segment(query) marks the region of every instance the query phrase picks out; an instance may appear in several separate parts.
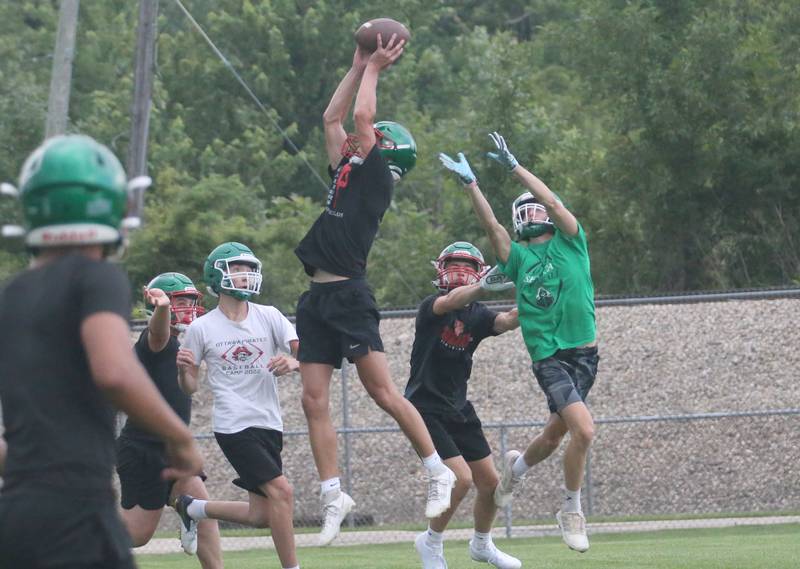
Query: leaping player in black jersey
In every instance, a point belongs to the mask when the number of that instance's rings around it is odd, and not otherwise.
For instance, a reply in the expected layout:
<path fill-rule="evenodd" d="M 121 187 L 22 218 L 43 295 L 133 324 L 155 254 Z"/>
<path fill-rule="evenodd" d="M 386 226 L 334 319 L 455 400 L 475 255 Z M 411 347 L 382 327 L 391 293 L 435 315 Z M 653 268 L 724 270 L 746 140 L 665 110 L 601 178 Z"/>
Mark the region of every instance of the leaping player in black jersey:
<path fill-rule="evenodd" d="M 391 379 L 379 330 L 379 316 L 374 295 L 365 279 L 367 257 L 384 214 L 391 202 L 394 184 L 412 168 L 416 159 L 416 147 L 412 136 L 402 125 L 387 121 L 374 123 L 376 112 L 376 91 L 379 74 L 403 54 L 404 43 L 392 36 L 384 46 L 379 34 L 377 51 L 370 54 L 357 48 L 350 69 L 338 86 L 324 114 L 324 129 L 332 179 L 325 209 L 295 250 L 311 280 L 310 289 L 299 298 L 296 324 L 300 345 L 298 357 L 303 385 L 303 407 L 308 423 L 312 451 L 320 478 L 324 520 L 319 544 L 328 545 L 338 534 L 341 522 L 354 505 L 352 498 L 340 490 L 336 434 L 329 413 L 329 386 L 334 368 L 340 368 L 343 356 L 355 363 L 361 382 L 377 404 L 394 418 L 423 460 L 429 479 L 426 517 L 435 518 L 448 509 L 456 475 L 441 461 L 419 412 L 401 394 Z M 348 135 L 343 126 L 354 98 L 355 134 Z"/>

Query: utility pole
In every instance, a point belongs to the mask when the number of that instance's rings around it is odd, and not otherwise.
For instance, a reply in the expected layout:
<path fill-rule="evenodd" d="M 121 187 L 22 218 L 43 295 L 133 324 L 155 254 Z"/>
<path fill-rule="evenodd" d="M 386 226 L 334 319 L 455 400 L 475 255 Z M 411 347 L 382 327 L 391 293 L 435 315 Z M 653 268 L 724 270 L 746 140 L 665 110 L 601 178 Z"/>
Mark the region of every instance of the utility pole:
<path fill-rule="evenodd" d="M 74 59 L 79 6 L 79 0 L 61 0 L 58 26 L 51 78 L 45 134 L 46 138 L 65 133 L 68 121 L 69 102 L 71 83 L 72 63 Z"/>
<path fill-rule="evenodd" d="M 147 175 L 147 150 L 152 89 L 155 59 L 158 7 L 158 0 L 140 0 L 137 34 L 137 41 L 130 141 L 127 164 L 127 173 L 130 178 Z M 144 189 L 135 191 L 135 210 L 141 217 L 143 208 L 143 197 Z"/>

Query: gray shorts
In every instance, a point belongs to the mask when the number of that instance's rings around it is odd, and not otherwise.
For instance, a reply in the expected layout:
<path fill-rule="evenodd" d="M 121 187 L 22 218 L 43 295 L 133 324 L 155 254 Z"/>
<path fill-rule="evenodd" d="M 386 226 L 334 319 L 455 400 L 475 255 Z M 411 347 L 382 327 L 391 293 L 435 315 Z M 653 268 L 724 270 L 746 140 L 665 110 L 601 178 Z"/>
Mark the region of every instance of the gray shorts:
<path fill-rule="evenodd" d="M 567 406 L 576 402 L 586 402 L 588 394 L 594 383 L 599 359 L 597 347 L 562 349 L 551 356 L 533 363 L 532 369 L 539 385 L 544 392 L 547 398 L 548 407 L 551 413 L 558 413 Z"/>

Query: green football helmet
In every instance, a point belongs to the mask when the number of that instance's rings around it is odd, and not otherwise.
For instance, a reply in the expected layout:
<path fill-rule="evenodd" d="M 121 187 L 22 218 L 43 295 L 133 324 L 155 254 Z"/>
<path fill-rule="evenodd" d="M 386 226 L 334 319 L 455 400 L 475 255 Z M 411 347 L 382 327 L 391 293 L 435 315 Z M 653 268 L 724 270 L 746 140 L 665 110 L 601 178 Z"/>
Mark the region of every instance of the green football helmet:
<path fill-rule="evenodd" d="M 444 248 L 437 259 L 432 262 L 437 271 L 437 278 L 431 282 L 440 292 L 446 292 L 462 286 L 477 283 L 487 268 L 481 251 L 469 242 L 457 241 Z M 467 261 L 472 263 L 472 267 L 460 265 L 449 265 L 453 261 Z"/>
<path fill-rule="evenodd" d="M 262 282 L 261 263 L 255 256 L 250 248 L 238 242 L 228 242 L 220 245 L 213 250 L 206 259 L 204 266 L 204 279 L 212 295 L 217 296 L 224 294 L 231 296 L 239 300 L 248 300 L 251 296 L 259 294 Z M 246 264 L 253 268 L 249 271 L 240 271 L 232 273 L 229 267 L 234 264 Z"/>
<path fill-rule="evenodd" d="M 85 135 L 65 135 L 50 138 L 35 150 L 24 163 L 19 180 L 19 191 L 25 222 L 25 243 L 34 250 L 44 247 L 122 243 L 121 226 L 128 206 L 128 192 L 126 174 L 118 159 L 107 147 Z"/>
<path fill-rule="evenodd" d="M 166 272 L 158 275 L 148 283 L 147 289 L 157 288 L 165 292 L 171 303 L 171 324 L 179 328 L 187 326 L 194 320 L 205 313 L 205 309 L 199 304 L 203 296 L 188 277 L 180 273 L 174 272 Z M 145 312 L 151 317 L 156 307 L 146 301 Z M 174 300 L 178 298 L 186 298 L 191 301 L 187 304 L 177 305 Z"/>
<path fill-rule="evenodd" d="M 382 155 L 387 162 L 395 180 L 400 179 L 414 167 L 416 162 L 416 144 L 412 134 L 403 126 L 393 121 L 381 121 L 374 124 L 376 132 L 376 142 Z"/>
<path fill-rule="evenodd" d="M 515 199 L 512 205 L 512 217 L 514 230 L 518 240 L 535 238 L 549 232 L 551 233 L 555 231 L 555 227 L 549 216 L 545 207 L 536 200 L 535 196 L 529 192 L 525 192 Z"/>

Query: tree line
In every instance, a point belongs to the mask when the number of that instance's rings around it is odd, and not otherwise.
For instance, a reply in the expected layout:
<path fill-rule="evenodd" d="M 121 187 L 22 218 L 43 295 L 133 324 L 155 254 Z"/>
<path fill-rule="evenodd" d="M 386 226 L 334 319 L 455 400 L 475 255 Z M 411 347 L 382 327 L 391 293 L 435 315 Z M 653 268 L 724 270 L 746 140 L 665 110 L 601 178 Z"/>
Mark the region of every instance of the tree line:
<path fill-rule="evenodd" d="M 269 110 L 265 117 L 172 1 L 161 0 L 148 165 L 155 184 L 146 197 L 145 227 L 134 235 L 125 264 L 135 289 L 159 272 L 177 270 L 199 280 L 205 255 L 219 242 L 235 239 L 249 244 L 264 263 L 263 301 L 291 312 L 307 280 L 292 250 L 321 210 L 326 190 L 317 177 L 328 178 L 320 115 L 350 63 L 354 47 L 353 32 L 365 19 L 386 16 L 405 22 L 413 37 L 400 62 L 382 76 L 378 89 L 378 118 L 400 121 L 416 136 L 418 166 L 398 187 L 370 257 L 369 277 L 381 306 L 412 306 L 433 290 L 431 260 L 453 240 L 470 240 L 488 253 L 490 249 L 457 182 L 438 165 L 437 153 L 465 152 L 500 220 L 510 228 L 510 203 L 522 189 L 486 157 L 490 130 L 502 132 L 516 156 L 561 196 L 587 230 L 597 293 L 630 294 L 792 284 L 800 274 L 800 9 L 790 0 L 597 0 L 518 0 L 430 2 L 423 0 L 189 0 L 184 2 Z M 70 114 L 70 131 L 87 133 L 108 144 L 123 160 L 127 153 L 137 13 L 135 1 L 82 2 Z M 28 0 L 0 4 L 0 179 L 15 180 L 23 159 L 43 136 L 52 53 L 58 14 L 54 0 Z M 0 279 L 27 263 L 20 243 L 0 243 Z M 19 207 L 10 199 L 0 200 L 0 220 L 19 221 Z M 273 121 L 285 129 L 299 153 L 274 128 Z"/>

